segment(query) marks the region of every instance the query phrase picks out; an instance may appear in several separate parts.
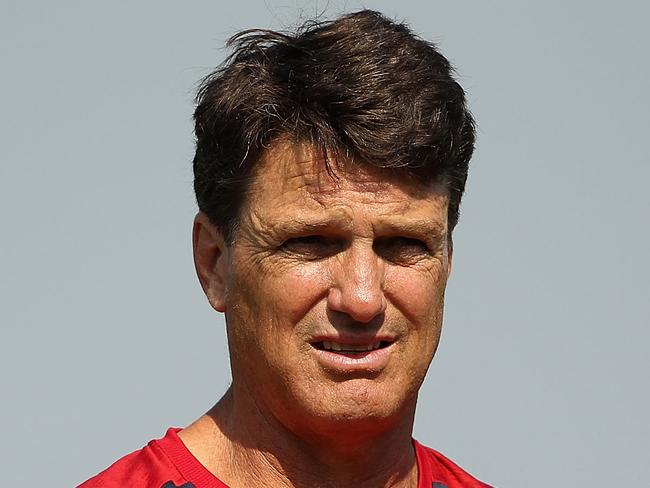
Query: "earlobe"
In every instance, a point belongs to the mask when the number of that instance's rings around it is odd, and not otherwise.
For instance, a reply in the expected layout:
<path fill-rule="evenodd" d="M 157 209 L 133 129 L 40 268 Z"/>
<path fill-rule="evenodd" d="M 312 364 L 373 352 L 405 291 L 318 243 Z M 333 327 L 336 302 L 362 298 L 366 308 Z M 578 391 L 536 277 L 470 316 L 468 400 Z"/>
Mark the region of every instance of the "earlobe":
<path fill-rule="evenodd" d="M 193 246 L 193 253 L 196 272 L 206 297 L 214 309 L 220 312 L 226 312 L 226 301 L 228 277 L 228 249 L 222 234 L 203 212 L 199 212 L 194 219 L 192 238 Z"/>

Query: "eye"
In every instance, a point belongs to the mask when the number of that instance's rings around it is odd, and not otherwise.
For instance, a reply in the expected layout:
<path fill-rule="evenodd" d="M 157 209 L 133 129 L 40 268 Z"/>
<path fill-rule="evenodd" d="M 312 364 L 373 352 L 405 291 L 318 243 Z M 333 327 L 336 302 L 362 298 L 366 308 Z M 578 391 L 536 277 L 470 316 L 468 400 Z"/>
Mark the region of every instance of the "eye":
<path fill-rule="evenodd" d="M 395 262 L 411 262 L 422 258 L 431 255 L 430 249 L 424 241 L 415 238 L 399 236 L 391 237 L 377 239 L 374 244 L 375 252 L 384 259 Z"/>
<path fill-rule="evenodd" d="M 344 246 L 344 242 L 340 240 L 320 235 L 307 235 L 288 239 L 281 245 L 281 249 L 288 253 L 301 256 L 310 259 L 320 259 L 332 256 L 336 254 L 342 250 Z"/>

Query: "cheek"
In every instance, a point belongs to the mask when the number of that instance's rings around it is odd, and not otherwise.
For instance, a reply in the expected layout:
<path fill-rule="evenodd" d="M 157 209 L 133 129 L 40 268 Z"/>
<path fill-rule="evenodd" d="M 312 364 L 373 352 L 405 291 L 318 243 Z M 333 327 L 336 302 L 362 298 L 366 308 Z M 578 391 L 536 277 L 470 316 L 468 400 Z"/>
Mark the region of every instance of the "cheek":
<path fill-rule="evenodd" d="M 313 309 L 327 296 L 328 290 L 329 274 L 325 266 L 317 261 L 312 263 L 304 263 L 299 266 L 285 266 L 267 269 L 261 267 L 256 275 L 251 274 L 245 283 L 240 283 L 235 286 L 239 291 L 248 313 L 248 326 L 256 328 L 261 336 L 272 334 L 275 342 L 282 337 L 286 341 L 290 336 L 282 334 L 294 329 L 309 313 Z"/>
<path fill-rule="evenodd" d="M 393 306 L 398 310 L 397 314 L 401 319 L 401 327 L 405 335 L 400 354 L 399 368 L 394 373 L 394 377 L 399 379 L 394 382 L 397 388 L 404 388 L 416 395 L 420 387 L 437 348 L 441 332 L 444 298 L 446 279 L 444 273 L 422 273 L 415 269 L 403 268 L 391 270 L 387 275 L 386 293 Z"/>
<path fill-rule="evenodd" d="M 385 292 L 391 302 L 416 328 L 439 329 L 442 317 L 444 294 L 446 283 L 446 275 L 441 269 L 427 270 L 420 270 L 413 268 L 395 267 L 387 270 Z"/>

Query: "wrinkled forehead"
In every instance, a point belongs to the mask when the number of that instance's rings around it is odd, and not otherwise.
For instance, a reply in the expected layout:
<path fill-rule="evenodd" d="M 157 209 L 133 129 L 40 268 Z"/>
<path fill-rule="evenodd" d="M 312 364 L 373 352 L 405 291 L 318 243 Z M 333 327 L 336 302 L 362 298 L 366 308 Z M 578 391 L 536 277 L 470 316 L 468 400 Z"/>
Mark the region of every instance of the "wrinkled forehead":
<path fill-rule="evenodd" d="M 422 183 L 403 169 L 391 169 L 379 168 L 352 160 L 339 157 L 326 157 L 308 144 L 294 144 L 280 141 L 267 150 L 257 165 L 249 192 L 249 196 L 258 192 L 271 189 L 275 192 L 286 194 L 299 192 L 315 200 L 321 200 L 349 189 L 366 192 L 379 198 L 398 189 L 405 200 L 420 200 L 435 194 L 447 196 L 446 186 L 441 182 Z"/>

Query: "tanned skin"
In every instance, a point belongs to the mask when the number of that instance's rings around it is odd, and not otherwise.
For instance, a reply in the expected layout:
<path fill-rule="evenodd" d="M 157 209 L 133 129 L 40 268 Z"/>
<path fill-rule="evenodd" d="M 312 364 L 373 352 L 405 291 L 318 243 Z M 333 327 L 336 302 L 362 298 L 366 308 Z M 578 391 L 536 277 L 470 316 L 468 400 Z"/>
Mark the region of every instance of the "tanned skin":
<path fill-rule="evenodd" d="M 252 487 L 417 487 L 418 473 L 411 437 L 418 391 L 438 344 L 441 330 L 444 293 L 451 266 L 451 249 L 447 226 L 448 194 L 442 185 L 424 186 L 397 175 L 352 164 L 336 164 L 330 172 L 308 146 L 278 143 L 267 151 L 257 168 L 231 245 L 203 212 L 196 216 L 193 235 L 195 266 L 210 305 L 226 316 L 233 382 L 228 391 L 210 411 L 178 434 L 186 446 L 207 469 L 232 488 Z M 369 352 L 344 351 L 368 346 Z"/>

